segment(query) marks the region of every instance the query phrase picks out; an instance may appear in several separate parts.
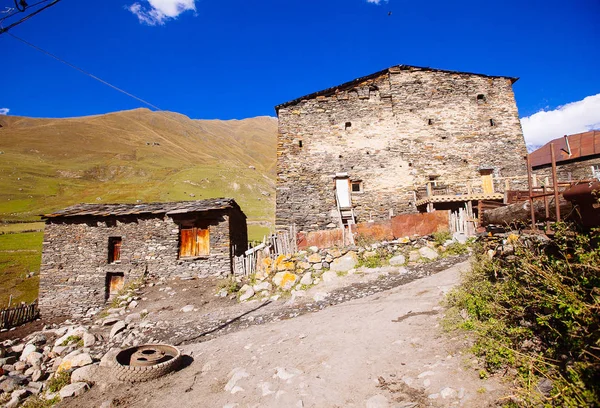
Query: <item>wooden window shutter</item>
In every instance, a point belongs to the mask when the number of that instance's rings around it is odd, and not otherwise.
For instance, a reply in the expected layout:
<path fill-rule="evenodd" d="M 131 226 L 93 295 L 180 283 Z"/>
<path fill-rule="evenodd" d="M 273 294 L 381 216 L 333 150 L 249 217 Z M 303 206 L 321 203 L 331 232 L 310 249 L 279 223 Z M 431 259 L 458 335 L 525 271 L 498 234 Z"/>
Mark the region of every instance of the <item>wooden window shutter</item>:
<path fill-rule="evenodd" d="M 198 228 L 196 236 L 196 255 L 209 255 L 209 242 L 210 244 L 209 235 L 209 229 L 202 229 Z"/>
<path fill-rule="evenodd" d="M 194 256 L 195 248 L 195 228 L 182 228 L 180 232 L 180 240 L 181 238 L 180 246 L 180 251 L 179 256 L 182 257 Z"/>
<path fill-rule="evenodd" d="M 109 237 L 108 248 L 108 263 L 112 263 L 120 261 L 121 257 L 121 247 L 122 241 L 121 237 Z"/>

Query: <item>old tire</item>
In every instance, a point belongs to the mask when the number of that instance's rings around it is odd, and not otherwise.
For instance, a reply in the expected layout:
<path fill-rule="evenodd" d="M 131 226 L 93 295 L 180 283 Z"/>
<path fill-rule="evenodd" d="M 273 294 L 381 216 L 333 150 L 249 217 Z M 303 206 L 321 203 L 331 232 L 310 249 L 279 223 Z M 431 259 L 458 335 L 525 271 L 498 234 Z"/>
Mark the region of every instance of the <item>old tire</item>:
<path fill-rule="evenodd" d="M 143 382 L 158 378 L 172 371 L 177 368 L 181 361 L 181 352 L 175 347 L 164 344 L 154 344 L 128 348 L 123 350 L 116 355 L 113 363 L 113 367 L 112 371 L 113 377 L 120 381 L 134 383 L 139 382 Z M 131 355 L 143 347 L 157 347 L 168 351 L 172 357 L 168 360 L 154 365 L 144 366 L 139 366 L 129 365 L 129 359 Z"/>

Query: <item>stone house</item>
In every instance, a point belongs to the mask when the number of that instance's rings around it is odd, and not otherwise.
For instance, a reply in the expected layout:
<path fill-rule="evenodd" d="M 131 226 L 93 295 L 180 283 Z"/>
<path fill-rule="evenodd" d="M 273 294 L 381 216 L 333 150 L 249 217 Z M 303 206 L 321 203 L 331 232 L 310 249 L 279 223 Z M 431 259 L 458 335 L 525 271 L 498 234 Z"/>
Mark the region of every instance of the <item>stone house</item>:
<path fill-rule="evenodd" d="M 232 258 L 244 253 L 247 248 L 247 230 L 246 217 L 234 199 L 220 198 L 183 202 L 136 204 L 87 204 L 77 205 L 44 216 L 46 222 L 40 276 L 40 289 L 39 304 L 43 316 L 81 316 L 89 309 L 101 306 L 127 283 L 147 275 L 160 277 L 228 275 L 232 273 Z"/>
<path fill-rule="evenodd" d="M 296 224 L 299 231 L 312 231 L 344 227 L 355 223 L 388 219 L 394 215 L 441 209 L 454 209 L 483 200 L 502 200 L 508 184 L 513 189 L 526 180 L 526 149 L 512 87 L 517 78 L 399 65 L 276 106 L 279 123 L 277 157 L 276 223 L 279 228 Z"/>
<path fill-rule="evenodd" d="M 574 181 L 581 180 L 600 179 L 600 131 L 594 130 L 587 132 L 566 136 L 552 140 L 530 154 L 531 165 L 537 180 L 536 184 L 543 183 L 546 177 L 551 178 L 551 157 L 550 144 L 554 146 L 555 157 L 557 168 L 557 176 L 560 181 Z"/>

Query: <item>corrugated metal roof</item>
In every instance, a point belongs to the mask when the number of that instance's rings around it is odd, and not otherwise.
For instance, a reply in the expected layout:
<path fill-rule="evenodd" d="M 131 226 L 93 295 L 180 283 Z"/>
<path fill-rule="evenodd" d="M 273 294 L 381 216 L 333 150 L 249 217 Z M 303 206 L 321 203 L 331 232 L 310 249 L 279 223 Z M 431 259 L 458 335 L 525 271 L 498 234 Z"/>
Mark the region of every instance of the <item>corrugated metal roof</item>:
<path fill-rule="evenodd" d="M 600 155 L 600 131 L 591 131 L 567 136 L 569 146 L 567 144 L 564 137 L 558 138 L 553 140 L 530 154 L 530 158 L 532 167 L 539 167 L 551 164 L 551 155 L 550 144 L 554 142 L 554 150 L 557 163 L 568 161 L 575 160 L 589 156 Z M 569 156 L 569 147 L 571 153 Z"/>
<path fill-rule="evenodd" d="M 78 204 L 56 212 L 44 215 L 43 218 L 71 217 L 82 216 L 100 217 L 151 214 L 168 214 L 166 215 L 209 211 L 210 210 L 233 208 L 242 211 L 234 199 L 228 198 L 215 198 L 211 199 L 179 202 L 149 203 L 139 204 Z"/>
<path fill-rule="evenodd" d="M 505 78 L 510 79 L 513 84 L 519 79 L 517 77 L 497 76 L 467 72 L 456 71 L 407 65 L 396 65 L 385 69 L 366 76 L 360 77 L 348 82 L 323 90 L 312 93 L 278 105 L 274 108 L 278 114 L 280 108 L 282 108 L 299 103 L 303 100 L 315 98 L 319 96 L 331 95 L 340 90 L 352 87 L 360 83 L 387 73 L 391 71 L 407 70 L 416 71 L 424 71 L 441 72 L 453 74 L 459 74 L 481 76 L 491 78 Z"/>

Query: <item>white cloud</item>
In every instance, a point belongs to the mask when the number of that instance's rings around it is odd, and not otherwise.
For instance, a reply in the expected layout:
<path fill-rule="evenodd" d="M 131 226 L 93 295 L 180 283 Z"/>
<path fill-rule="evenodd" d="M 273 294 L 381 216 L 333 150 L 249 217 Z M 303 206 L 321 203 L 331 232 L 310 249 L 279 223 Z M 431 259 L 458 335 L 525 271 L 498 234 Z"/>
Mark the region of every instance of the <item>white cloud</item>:
<path fill-rule="evenodd" d="M 387 0 L 367 0 L 368 3 L 370 3 L 378 5 L 382 3 L 386 3 L 389 1 Z"/>
<path fill-rule="evenodd" d="M 538 147 L 553 139 L 566 135 L 579 133 L 594 129 L 600 129 L 600 94 L 596 94 L 585 98 L 582 100 L 566 104 L 555 109 L 547 111 L 543 110 L 532 115 L 521 119 L 522 128 L 527 145 L 531 148 Z"/>
<path fill-rule="evenodd" d="M 138 17 L 140 23 L 150 25 L 164 25 L 167 20 L 176 18 L 182 13 L 186 11 L 196 11 L 195 0 L 142 0 L 141 2 L 137 2 L 128 7 L 128 10 Z"/>
<path fill-rule="evenodd" d="M 10 110 L 9 108 L 0 108 L 0 115 L 7 115 Z"/>

